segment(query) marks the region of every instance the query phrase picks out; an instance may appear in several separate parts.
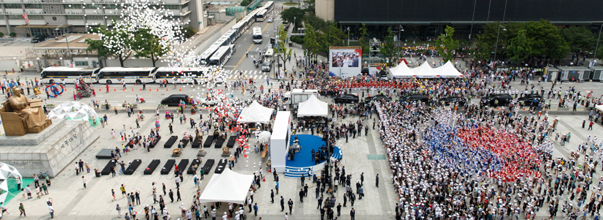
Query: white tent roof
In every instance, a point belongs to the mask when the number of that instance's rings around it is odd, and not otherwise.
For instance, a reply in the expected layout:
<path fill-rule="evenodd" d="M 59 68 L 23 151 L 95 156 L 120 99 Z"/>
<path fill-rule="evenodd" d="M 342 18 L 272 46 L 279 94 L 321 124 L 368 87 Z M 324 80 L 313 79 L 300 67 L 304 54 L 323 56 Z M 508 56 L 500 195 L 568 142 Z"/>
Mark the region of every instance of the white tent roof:
<path fill-rule="evenodd" d="M 238 120 L 236 120 L 240 123 L 269 123 L 271 115 L 272 115 L 273 111 L 273 109 L 265 107 L 261 105 L 256 101 L 253 101 L 249 106 L 242 110 Z"/>
<path fill-rule="evenodd" d="M 308 98 L 309 99 L 305 101 L 300 103 L 297 116 L 300 117 L 312 116 L 316 116 L 327 117 L 328 115 L 328 104 L 325 102 L 319 100 L 316 96 L 312 95 L 312 96 Z"/>
<path fill-rule="evenodd" d="M 220 174 L 214 174 L 205 188 L 199 199 L 200 199 L 200 202 L 226 202 L 231 203 L 244 204 L 254 177 L 251 175 L 246 175 L 237 173 L 227 168 Z"/>
<path fill-rule="evenodd" d="M 7 196 L 9 192 L 7 183 L 8 178 L 18 178 L 22 183 L 22 177 L 18 170 L 12 166 L 5 163 L 0 162 L 0 189 L 6 192 L 2 194 L 0 194 L 0 202 L 5 202 Z"/>
<path fill-rule="evenodd" d="M 600 111 L 603 111 L 603 105 L 596 105 L 595 108 Z"/>
<path fill-rule="evenodd" d="M 428 62 L 425 62 L 418 67 L 412 69 L 412 70 L 415 74 L 417 76 L 421 78 L 436 78 L 436 75 L 438 75 L 432 68 L 429 64 Z"/>
<path fill-rule="evenodd" d="M 79 102 L 73 101 L 69 101 L 71 102 L 66 102 L 59 105 L 52 109 L 47 116 L 50 119 L 54 119 L 77 120 L 81 120 L 88 121 L 89 118 L 96 118 L 97 114 L 93 108 L 88 105 Z"/>
<path fill-rule="evenodd" d="M 396 67 L 390 68 L 390 71 L 393 77 L 396 78 L 409 78 L 413 77 L 414 73 L 406 64 L 404 61 L 401 61 Z"/>
<path fill-rule="evenodd" d="M 447 78 L 462 77 L 462 75 L 454 66 L 449 60 L 445 65 L 432 69 L 440 76 L 438 77 Z"/>

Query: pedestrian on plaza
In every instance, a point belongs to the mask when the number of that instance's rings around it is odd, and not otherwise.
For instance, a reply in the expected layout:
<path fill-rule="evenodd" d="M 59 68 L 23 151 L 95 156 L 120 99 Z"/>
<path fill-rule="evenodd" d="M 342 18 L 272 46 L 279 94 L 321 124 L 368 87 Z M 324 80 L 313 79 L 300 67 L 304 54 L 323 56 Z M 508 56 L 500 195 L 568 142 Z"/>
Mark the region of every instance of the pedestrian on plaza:
<path fill-rule="evenodd" d="M 173 203 L 174 199 L 173 192 L 171 188 L 169 191 L 169 195 L 168 193 L 170 200 L 171 198 L 171 203 Z"/>
<path fill-rule="evenodd" d="M 54 213 L 55 211 L 53 207 L 52 206 L 48 206 L 48 209 L 52 220 L 54 217 Z"/>
<path fill-rule="evenodd" d="M 121 208 L 119 204 L 117 204 L 116 207 L 116 209 L 118 213 L 118 218 L 121 218 Z"/>
<path fill-rule="evenodd" d="M 283 196 L 281 196 L 280 204 L 281 206 L 281 212 L 285 211 L 284 210 L 284 204 L 285 204 Z"/>
<path fill-rule="evenodd" d="M 350 212 L 350 214 L 351 220 L 355 220 L 355 211 L 353 207 Z"/>
<path fill-rule="evenodd" d="M 290 198 L 288 202 L 289 212 L 290 213 L 292 213 L 292 208 L 294 203 L 293 202 L 291 198 Z"/>
<path fill-rule="evenodd" d="M 256 202 L 253 207 L 254 211 L 254 215 L 257 216 L 258 208 L 258 206 Z"/>
<path fill-rule="evenodd" d="M 379 174 L 376 174 L 375 181 L 376 186 L 378 189 L 379 183 Z"/>
<path fill-rule="evenodd" d="M 19 207 L 20 215 L 21 216 L 25 216 L 26 218 L 26 212 L 24 208 L 23 203 L 20 203 Z"/>
<path fill-rule="evenodd" d="M 177 201 L 181 201 L 181 196 L 179 190 L 179 188 L 177 188 L 177 192 L 176 193 L 177 197 Z"/>
<path fill-rule="evenodd" d="M 279 181 L 276 181 L 275 187 L 276 191 L 276 194 L 280 193 L 279 192 Z"/>
<path fill-rule="evenodd" d="M 303 198 L 305 195 L 303 188 L 301 188 L 299 194 L 301 204 L 302 202 L 303 204 Z"/>
<path fill-rule="evenodd" d="M 340 216 L 341 212 L 341 207 L 342 207 L 341 203 L 338 203 L 337 208 L 336 206 L 337 210 L 337 216 Z"/>
<path fill-rule="evenodd" d="M 86 188 L 86 180 L 85 176 L 82 176 L 82 180 L 84 188 Z"/>
<path fill-rule="evenodd" d="M 113 198 L 112 201 L 115 201 L 116 200 L 116 196 L 114 190 L 115 189 L 111 189 L 111 193 Z"/>

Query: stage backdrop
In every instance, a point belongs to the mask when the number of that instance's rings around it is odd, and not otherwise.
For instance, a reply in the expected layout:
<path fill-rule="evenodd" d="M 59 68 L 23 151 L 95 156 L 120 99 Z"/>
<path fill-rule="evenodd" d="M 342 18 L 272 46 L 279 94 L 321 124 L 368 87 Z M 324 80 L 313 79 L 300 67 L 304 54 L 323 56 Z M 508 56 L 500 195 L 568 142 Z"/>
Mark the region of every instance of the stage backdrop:
<path fill-rule="evenodd" d="M 361 74 L 362 66 L 362 51 L 361 47 L 330 47 L 329 55 L 329 59 L 330 67 L 329 71 L 340 77 L 351 77 L 356 76 Z"/>

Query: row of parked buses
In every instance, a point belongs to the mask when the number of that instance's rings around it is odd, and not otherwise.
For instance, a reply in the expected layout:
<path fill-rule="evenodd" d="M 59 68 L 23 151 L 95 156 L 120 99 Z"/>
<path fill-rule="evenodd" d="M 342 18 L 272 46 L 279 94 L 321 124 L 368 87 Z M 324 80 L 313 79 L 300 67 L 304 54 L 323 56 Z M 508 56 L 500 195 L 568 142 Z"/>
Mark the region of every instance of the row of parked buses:
<path fill-rule="evenodd" d="M 220 38 L 200 55 L 199 60 L 199 64 L 202 66 L 215 66 L 222 67 L 230 58 L 235 49 L 234 43 L 236 39 L 243 35 L 243 33 L 251 27 L 253 23 L 257 21 L 262 22 L 269 14 L 274 7 L 274 1 L 269 1 L 263 6 L 252 11 L 238 22 Z M 261 43 L 261 29 L 257 30 L 254 28 L 253 38 L 255 43 Z"/>
<path fill-rule="evenodd" d="M 213 69 L 220 68 L 228 61 L 235 50 L 234 42 L 238 38 L 256 21 L 263 21 L 267 15 L 271 12 L 274 7 L 274 1 L 269 1 L 261 7 L 256 9 L 248 14 L 224 34 L 205 51 L 200 55 L 199 60 L 200 68 L 182 68 L 154 67 L 132 68 L 111 67 L 91 69 L 81 68 L 55 67 L 49 67 L 43 70 L 41 76 L 42 82 L 47 83 L 57 82 L 74 83 L 76 79 L 82 78 L 89 83 L 106 83 L 111 84 L 124 82 L 125 83 L 159 83 L 165 81 L 171 84 L 175 80 L 181 83 L 195 83 L 208 80 L 208 74 L 214 72 Z M 223 77 L 212 77 L 215 83 L 220 83 L 224 80 Z M 259 43 L 261 43 L 261 29 L 260 34 Z"/>
<path fill-rule="evenodd" d="M 134 83 L 138 84 L 147 83 L 160 83 L 164 82 L 171 83 L 175 81 L 178 83 L 194 83 L 196 84 L 208 81 L 210 79 L 209 74 L 213 73 L 214 69 L 209 67 L 195 68 L 152 67 L 134 68 L 111 67 L 90 69 L 84 68 L 52 67 L 48 67 L 43 70 L 41 74 L 41 81 L 44 83 L 73 83 L 78 79 L 83 79 L 88 83 L 114 84 L 127 83 Z M 225 79 L 218 77 L 212 77 L 215 83 L 221 83 Z"/>

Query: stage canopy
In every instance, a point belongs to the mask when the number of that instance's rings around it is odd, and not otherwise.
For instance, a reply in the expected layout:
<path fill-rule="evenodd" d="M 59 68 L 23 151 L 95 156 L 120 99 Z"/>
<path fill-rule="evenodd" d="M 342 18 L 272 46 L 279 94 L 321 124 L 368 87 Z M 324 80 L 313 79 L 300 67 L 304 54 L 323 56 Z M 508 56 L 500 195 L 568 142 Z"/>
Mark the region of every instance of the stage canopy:
<path fill-rule="evenodd" d="M 319 100 L 316 96 L 312 95 L 309 99 L 299 104 L 299 108 L 298 110 L 297 117 L 318 116 L 323 117 L 327 117 L 328 115 L 328 104 L 325 102 Z"/>
<path fill-rule="evenodd" d="M 5 163 L 0 162 L 0 191 L 3 191 L 0 195 L 0 202 L 5 202 L 7 196 L 9 192 L 8 187 L 8 179 L 11 178 L 19 179 L 19 182 L 23 183 L 22 178 L 22 177 L 18 170 L 12 166 Z"/>
<path fill-rule="evenodd" d="M 445 65 L 435 68 L 431 67 L 429 63 L 425 62 L 418 67 L 413 68 L 409 68 L 403 61 L 397 66 L 389 69 L 391 74 L 394 78 L 453 78 L 462 77 L 462 75 L 454 66 L 449 60 Z"/>
<path fill-rule="evenodd" d="M 272 115 L 273 111 L 273 109 L 265 107 L 259 104 L 257 101 L 253 101 L 249 106 L 243 109 L 237 121 L 240 123 L 262 123 L 266 124 L 269 123 L 271 115 Z"/>
<path fill-rule="evenodd" d="M 200 202 L 224 202 L 240 204 L 244 204 L 254 177 L 251 175 L 246 175 L 237 173 L 227 168 L 220 174 L 214 174 L 205 188 L 203 192 L 200 197 Z"/>
<path fill-rule="evenodd" d="M 603 105 L 596 105 L 595 108 L 600 111 L 603 111 Z"/>
<path fill-rule="evenodd" d="M 96 121 L 97 114 L 93 108 L 83 103 L 74 101 L 70 101 L 61 104 L 52 109 L 47 116 L 50 119 L 80 120 L 87 121 L 91 119 Z"/>
<path fill-rule="evenodd" d="M 433 69 L 441 78 L 451 78 L 462 77 L 462 75 L 454 66 L 449 60 L 447 63 L 442 66 Z"/>

